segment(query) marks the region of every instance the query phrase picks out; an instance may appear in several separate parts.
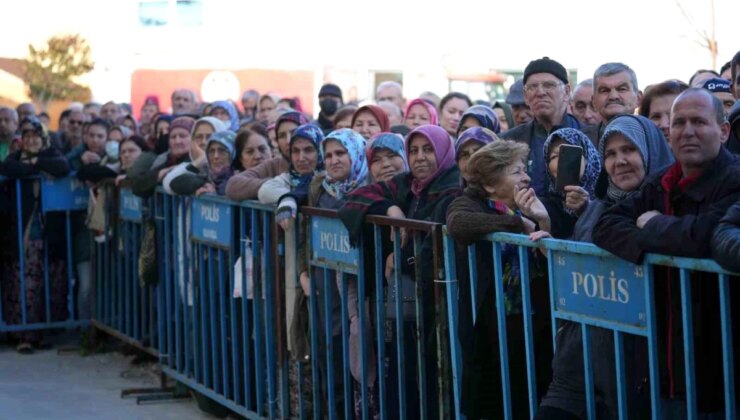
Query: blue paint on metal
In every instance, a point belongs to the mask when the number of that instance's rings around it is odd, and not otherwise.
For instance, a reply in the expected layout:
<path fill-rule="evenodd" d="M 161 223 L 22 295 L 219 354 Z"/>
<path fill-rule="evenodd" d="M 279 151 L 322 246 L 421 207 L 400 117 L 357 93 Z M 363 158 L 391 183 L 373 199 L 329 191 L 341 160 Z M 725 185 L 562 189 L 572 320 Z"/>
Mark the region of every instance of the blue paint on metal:
<path fill-rule="evenodd" d="M 508 419 L 512 418 L 512 408 L 509 367 L 508 358 L 508 346 L 506 322 L 506 316 L 504 296 L 502 250 L 500 243 L 494 242 L 493 246 L 494 276 L 494 285 L 492 292 L 495 296 L 499 341 L 499 346 L 504 413 L 504 417 Z"/>
<path fill-rule="evenodd" d="M 589 420 L 596 420 L 596 404 L 594 391 L 593 374 L 591 351 L 590 328 L 587 324 L 581 322 L 580 326 L 581 328 L 582 338 L 584 373 L 584 382 L 586 394 L 586 407 L 587 415 Z"/>
<path fill-rule="evenodd" d="M 732 332 L 732 326 L 729 279 L 726 274 L 721 274 L 718 279 L 719 283 L 719 293 L 722 335 L 723 357 L 723 366 L 725 410 L 728 419 L 733 419 L 737 417 L 736 401 L 735 400 L 734 363 L 734 358 Z"/>
<path fill-rule="evenodd" d="M 324 217 L 311 216 L 311 241 L 312 257 L 314 265 L 323 266 L 329 262 L 337 263 L 356 268 L 359 264 L 359 253 L 357 248 L 352 248 L 349 243 L 349 234 L 341 221 L 337 219 L 332 219 Z"/>
<path fill-rule="evenodd" d="M 90 192 L 86 185 L 72 175 L 62 178 L 45 178 L 41 181 L 42 211 L 46 212 L 76 210 L 87 210 Z"/>
<path fill-rule="evenodd" d="M 627 395 L 624 350 L 623 339 L 623 333 L 615 330 L 613 333 L 614 341 L 615 363 L 617 386 L 617 392 L 618 414 L 620 420 L 627 420 L 628 413 L 627 410 Z"/>
<path fill-rule="evenodd" d="M 684 354 L 684 365 L 686 376 L 685 380 L 686 386 L 687 413 L 690 420 L 698 418 L 698 410 L 695 385 L 694 356 L 694 350 L 693 345 L 694 337 L 693 330 L 692 309 L 691 286 L 689 274 L 686 269 L 680 269 L 681 298 L 683 332 Z"/>
<path fill-rule="evenodd" d="M 385 361 L 385 337 L 384 330 L 385 324 L 384 299 L 376 298 L 384 295 L 384 259 L 382 253 L 376 251 L 375 254 L 375 291 L 376 337 L 378 360 Z M 387 401 L 387 389 L 385 369 L 385 363 L 377 363 L 379 390 L 379 413 L 381 419 L 387 419 L 388 414 Z M 375 244 L 382 244 L 380 226 L 375 225 L 373 228 L 373 238 Z M 363 269 L 360 273 L 364 273 Z"/>
<path fill-rule="evenodd" d="M 454 242 L 451 237 L 445 234 L 444 241 L 445 270 L 447 281 L 447 303 L 450 313 L 449 331 L 450 349 L 452 363 L 452 384 L 455 407 L 460 407 L 462 388 L 462 351 L 459 338 L 458 322 L 456 322 L 459 316 L 458 304 L 459 296 L 459 280 L 457 274 L 457 270 L 454 249 Z M 461 420 L 462 415 L 459 409 L 454 411 L 456 419 Z"/>
<path fill-rule="evenodd" d="M 233 227 L 232 216 L 232 205 L 226 202 L 203 198 L 194 198 L 192 201 L 192 210 L 191 214 L 192 222 L 191 226 L 192 230 L 192 239 L 217 246 L 229 248 L 232 239 L 231 235 Z"/>
<path fill-rule="evenodd" d="M 136 223 L 141 223 L 143 220 L 143 199 L 133 194 L 130 189 L 125 188 L 120 190 L 119 203 L 120 201 L 120 214 L 121 219 Z"/>
<path fill-rule="evenodd" d="M 525 355 L 527 363 L 527 379 L 528 387 L 529 407 L 530 413 L 536 413 L 538 398 L 537 394 L 534 349 L 534 329 L 532 320 L 533 310 L 531 302 L 529 263 L 528 248 L 520 246 L 518 249 L 520 268 L 520 273 L 522 292 L 523 312 L 522 316 L 524 321 L 525 343 Z"/>

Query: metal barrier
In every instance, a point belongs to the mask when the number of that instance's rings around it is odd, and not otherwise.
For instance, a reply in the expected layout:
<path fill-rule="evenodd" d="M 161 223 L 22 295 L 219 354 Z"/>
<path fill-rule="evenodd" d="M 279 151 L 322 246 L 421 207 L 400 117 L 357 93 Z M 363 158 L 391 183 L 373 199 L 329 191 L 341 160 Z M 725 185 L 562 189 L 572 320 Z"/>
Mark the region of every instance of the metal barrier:
<path fill-rule="evenodd" d="M 0 332 L 20 332 L 59 328 L 69 328 L 86 325 L 89 321 L 77 319 L 74 291 L 77 280 L 72 250 L 72 219 L 78 211 L 87 209 L 88 189 L 72 175 L 57 179 L 36 176 L 19 179 L 0 178 L 0 187 L 4 188 L 4 202 L 8 206 L 3 229 L 9 242 L 5 248 L 2 265 L 5 272 L 0 285 Z M 33 209 L 24 208 L 24 198 L 33 202 Z M 50 238 L 63 232 L 64 239 Z M 19 279 L 16 284 L 15 273 Z M 64 281 L 56 277 L 63 276 Z"/>
<path fill-rule="evenodd" d="M 650 411 L 654 419 L 662 418 L 659 358 L 657 318 L 653 271 L 656 267 L 678 269 L 680 276 L 680 295 L 682 315 L 686 396 L 688 418 L 697 418 L 697 395 L 693 346 L 695 338 L 693 330 L 691 275 L 696 272 L 718 273 L 718 301 L 721 321 L 721 337 L 703 337 L 704 340 L 721 339 L 723 378 L 716 378 L 724 383 L 724 414 L 727 419 L 737 418 L 736 395 L 729 274 L 712 261 L 654 255 L 647 255 L 642 265 L 630 264 L 591 244 L 547 239 L 534 244 L 524 235 L 497 233 L 484 237 L 492 248 L 493 273 L 492 288 L 495 297 L 501 372 L 500 379 L 503 392 L 502 418 L 512 418 L 512 394 L 507 345 L 507 319 L 502 264 L 502 247 L 510 245 L 516 247 L 522 279 L 530 279 L 528 250 L 539 248 L 546 249 L 552 322 L 553 347 L 559 322 L 566 321 L 580 324 L 583 347 L 587 414 L 589 419 L 597 418 L 591 346 L 593 327 L 608 329 L 613 335 L 615 366 L 615 372 L 619 418 L 628 418 L 627 391 L 625 380 L 625 363 L 641 355 L 625 355 L 624 344 L 626 336 L 646 337 L 649 368 Z M 528 405 L 531 415 L 536 411 L 539 399 L 547 390 L 537 388 L 534 356 L 536 347 L 542 345 L 541 337 L 534 338 L 532 320 L 532 283 L 521 280 L 521 288 L 526 351 Z M 470 275 L 466 284 L 448 283 L 448 296 L 458 296 L 458 287 L 470 287 L 471 301 L 476 302 L 476 282 L 490 280 L 477 277 L 476 269 L 479 243 L 468 247 L 467 259 Z M 457 278 L 454 240 L 445 233 L 445 253 L 447 276 L 452 279 Z M 451 318 L 450 326 L 454 364 L 459 372 L 462 367 L 460 342 L 457 338 L 457 323 Z M 450 299 L 451 311 L 458 314 L 456 299 Z M 461 393 L 460 382 L 455 385 L 456 398 Z M 478 315 L 473 307 L 473 320 Z"/>

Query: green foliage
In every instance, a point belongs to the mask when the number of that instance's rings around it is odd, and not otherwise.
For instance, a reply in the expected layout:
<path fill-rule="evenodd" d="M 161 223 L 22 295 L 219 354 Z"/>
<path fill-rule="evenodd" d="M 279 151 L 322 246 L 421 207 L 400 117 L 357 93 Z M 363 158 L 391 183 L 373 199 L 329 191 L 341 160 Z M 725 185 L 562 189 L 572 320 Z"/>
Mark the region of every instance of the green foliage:
<path fill-rule="evenodd" d="M 95 67 L 91 57 L 91 50 L 86 40 L 78 34 L 51 37 L 43 49 L 38 49 L 29 44 L 29 57 L 25 61 L 24 79 L 29 89 L 29 95 L 36 101 L 45 104 L 53 100 L 68 100 L 85 101 L 90 99 L 90 90 L 74 82 L 74 78 L 89 72 Z"/>

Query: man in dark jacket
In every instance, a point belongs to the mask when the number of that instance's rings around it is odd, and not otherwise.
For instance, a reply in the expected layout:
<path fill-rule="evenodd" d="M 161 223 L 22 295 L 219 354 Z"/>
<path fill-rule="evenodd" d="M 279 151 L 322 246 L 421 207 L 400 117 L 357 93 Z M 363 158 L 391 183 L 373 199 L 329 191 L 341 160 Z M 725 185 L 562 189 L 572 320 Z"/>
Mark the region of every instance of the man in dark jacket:
<path fill-rule="evenodd" d="M 534 115 L 534 120 L 528 123 L 519 125 L 500 135 L 502 139 L 521 141 L 529 145 L 530 149 L 529 157 L 531 184 L 538 196 L 544 196 L 548 190 L 548 178 L 546 174 L 547 167 L 543 153 L 544 142 L 551 132 L 564 127 L 580 129 L 582 125 L 575 117 L 567 113 L 570 95 L 570 88 L 567 71 L 560 63 L 547 57 L 530 62 L 525 69 L 523 80 L 525 101 Z"/>
<path fill-rule="evenodd" d="M 705 259 L 710 255 L 710 238 L 720 219 L 740 195 L 740 162 L 721 145 L 727 140 L 730 128 L 720 102 L 706 90 L 693 88 L 685 91 L 674 101 L 671 114 L 670 145 L 678 162 L 648 181 L 639 194 L 616 205 L 605 212 L 594 227 L 593 237 L 595 244 L 633 263 L 640 263 L 646 252 Z M 716 413 L 723 411 L 723 395 L 721 335 L 717 300 L 718 290 L 715 274 L 692 273 L 692 293 L 696 384 L 699 412 Z M 680 418 L 686 391 L 681 323 L 681 296 L 677 285 L 678 273 L 674 269 L 656 268 L 654 276 L 661 376 L 661 393 L 666 399 L 665 410 Z"/>

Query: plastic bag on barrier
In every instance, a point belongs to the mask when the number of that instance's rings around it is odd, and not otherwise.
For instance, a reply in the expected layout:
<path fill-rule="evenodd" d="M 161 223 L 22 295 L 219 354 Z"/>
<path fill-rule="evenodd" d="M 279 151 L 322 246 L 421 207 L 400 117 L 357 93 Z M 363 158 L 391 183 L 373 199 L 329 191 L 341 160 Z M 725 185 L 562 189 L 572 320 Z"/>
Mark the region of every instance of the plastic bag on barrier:
<path fill-rule="evenodd" d="M 98 189 L 97 195 L 95 192 L 95 188 L 91 188 L 89 192 L 88 213 L 87 211 L 86 225 L 89 229 L 94 231 L 98 234 L 105 231 L 106 223 L 106 214 L 105 216 L 106 208 L 105 204 L 106 198 L 106 190 L 103 188 Z"/>
<path fill-rule="evenodd" d="M 242 258 L 246 258 L 245 264 L 246 280 L 246 299 L 253 299 L 253 256 L 251 248 L 251 240 L 247 237 L 246 242 L 244 255 L 239 257 L 236 261 L 234 267 L 234 279 L 233 298 L 243 298 L 242 283 Z"/>
<path fill-rule="evenodd" d="M 156 258 L 157 257 L 156 244 L 156 226 L 153 220 L 149 220 L 145 222 L 144 229 L 145 230 L 139 255 L 138 264 L 139 283 L 141 287 L 145 287 L 149 285 L 155 285 L 158 281 L 158 270 Z"/>

